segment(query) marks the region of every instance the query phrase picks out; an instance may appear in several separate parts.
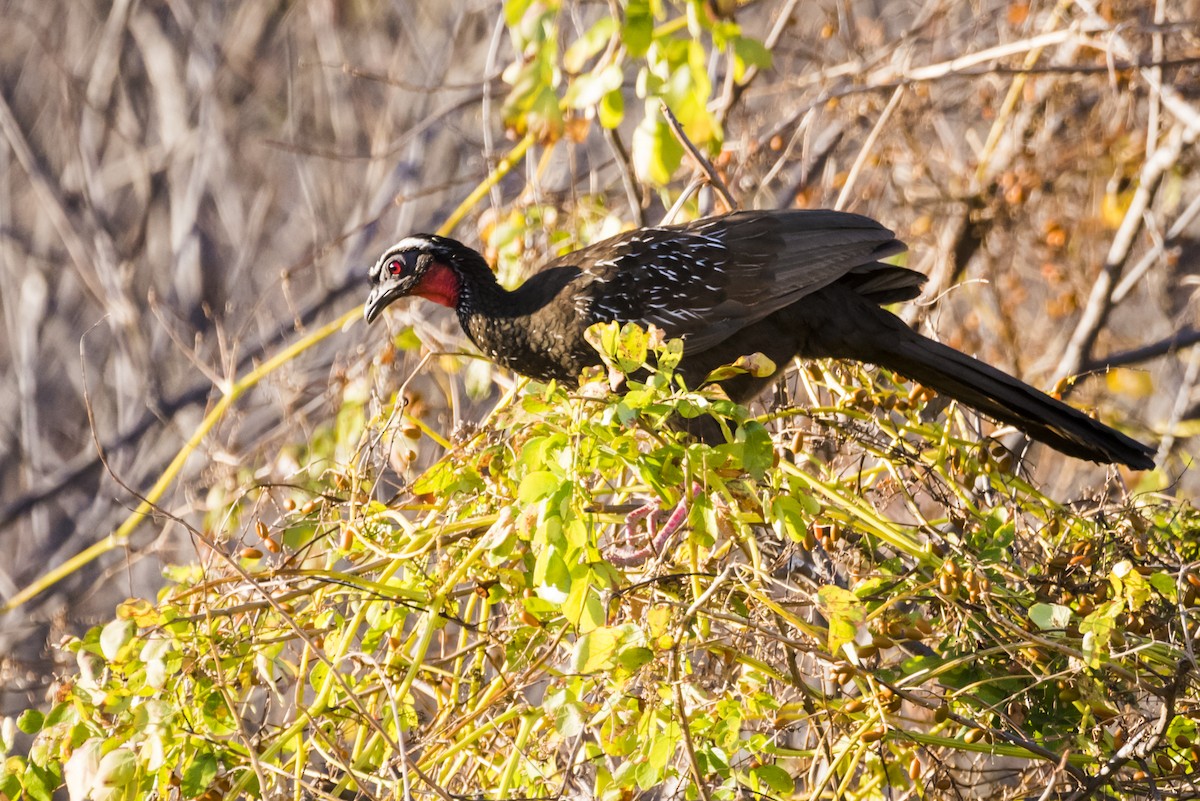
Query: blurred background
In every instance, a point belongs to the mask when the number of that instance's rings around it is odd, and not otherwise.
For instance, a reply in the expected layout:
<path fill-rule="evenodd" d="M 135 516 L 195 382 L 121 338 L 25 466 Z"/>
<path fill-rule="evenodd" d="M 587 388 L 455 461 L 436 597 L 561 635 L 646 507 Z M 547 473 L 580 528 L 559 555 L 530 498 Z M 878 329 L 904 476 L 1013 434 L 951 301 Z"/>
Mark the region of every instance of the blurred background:
<path fill-rule="evenodd" d="M 235 379 L 364 300 L 367 268 L 381 249 L 407 232 L 435 230 L 526 132 L 537 139 L 524 160 L 470 210 L 454 235 L 488 253 L 509 281 L 553 253 L 632 225 L 658 223 L 692 176 L 654 115 L 665 98 L 744 207 L 839 207 L 877 217 L 910 244 L 909 265 L 932 276 L 924 298 L 903 311 L 948 342 L 1048 390 L 1078 374 L 1071 400 L 1161 449 L 1162 471 L 1141 488 L 1194 496 L 1197 472 L 1188 470 L 1198 410 L 1196 309 L 1200 192 L 1195 143 L 1200 127 L 1200 3 L 804 0 L 532 3 L 495 0 L 244 2 L 0 0 L 0 539 L 0 600 L 7 601 L 49 569 L 109 536 L 134 508 Z M 370 331 L 359 320 L 295 356 L 236 401 L 187 462 L 159 505 L 204 530 L 221 529 L 212 514 L 243 481 L 286 481 L 300 449 L 333 421 L 342 403 L 388 395 L 410 377 L 422 353 L 388 344 L 412 327 L 425 345 L 450 352 L 465 346 L 449 311 L 429 304 L 401 304 Z M 64 634 L 105 619 L 126 596 L 153 597 L 165 566 L 205 558 L 185 528 L 164 517 L 149 520 L 104 555 L 0 618 L 0 715 L 39 703 L 62 655 L 51 648 Z M 481 416 L 509 378 L 477 362 L 443 359 L 426 363 L 411 385 L 432 425 L 445 432 Z M 617 61 L 600 40 L 572 54 L 570 47 L 605 18 L 629 18 L 649 14 L 656 31 L 703 40 L 712 56 L 676 69 L 665 48 Z M 1103 484 L 1107 471 L 1040 451 L 1032 464 L 1052 498 Z M 735 31 L 725 48 L 712 45 L 713 30 Z M 712 197 L 701 192 L 688 213 L 710 209 Z"/>

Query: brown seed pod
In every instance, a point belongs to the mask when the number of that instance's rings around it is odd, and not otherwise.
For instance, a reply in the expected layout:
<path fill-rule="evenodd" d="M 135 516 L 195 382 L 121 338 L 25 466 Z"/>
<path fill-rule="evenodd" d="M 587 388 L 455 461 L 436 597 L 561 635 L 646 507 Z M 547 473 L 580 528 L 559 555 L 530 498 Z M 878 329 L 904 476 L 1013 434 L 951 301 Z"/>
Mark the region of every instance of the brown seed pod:
<path fill-rule="evenodd" d="M 865 743 L 870 743 L 880 741 L 886 734 L 886 728 L 881 726 L 863 732 L 860 736 L 861 741 Z"/>

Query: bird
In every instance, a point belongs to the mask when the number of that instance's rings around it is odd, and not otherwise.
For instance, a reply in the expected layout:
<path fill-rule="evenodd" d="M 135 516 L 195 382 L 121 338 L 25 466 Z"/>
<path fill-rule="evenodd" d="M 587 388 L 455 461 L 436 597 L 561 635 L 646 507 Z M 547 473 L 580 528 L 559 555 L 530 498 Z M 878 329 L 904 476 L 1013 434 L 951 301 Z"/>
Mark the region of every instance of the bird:
<path fill-rule="evenodd" d="M 481 253 L 455 240 L 432 234 L 410 234 L 385 250 L 369 271 L 371 289 L 363 311 L 368 324 L 400 297 L 417 296 L 454 309 L 461 327 L 479 350 L 494 362 L 530 378 L 576 386 L 582 369 L 602 361 L 584 337 L 589 325 L 612 321 L 659 327 L 667 338 L 682 338 L 684 352 L 677 370 L 688 387 L 697 387 L 717 368 L 759 352 L 780 368 L 796 357 L 852 360 L 883 367 L 941 393 L 1074 458 L 1152 469 L 1153 449 L 990 365 L 916 332 L 883 306 L 917 298 L 926 279 L 922 273 L 883 260 L 907 250 L 890 229 L 871 218 L 845 211 L 795 210 L 737 211 L 684 223 L 631 230 L 552 259 L 513 290 L 502 287 Z M 743 372 L 718 382 L 732 401 L 748 403 L 776 377 Z"/>

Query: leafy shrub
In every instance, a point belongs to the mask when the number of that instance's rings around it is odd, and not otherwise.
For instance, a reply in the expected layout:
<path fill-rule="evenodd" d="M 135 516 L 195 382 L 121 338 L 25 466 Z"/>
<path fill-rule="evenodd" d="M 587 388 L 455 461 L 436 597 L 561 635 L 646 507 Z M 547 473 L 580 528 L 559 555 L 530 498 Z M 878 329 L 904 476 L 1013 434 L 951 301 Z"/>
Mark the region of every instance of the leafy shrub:
<path fill-rule="evenodd" d="M 616 325 L 595 332 L 614 377 L 634 374 L 616 394 L 600 372 L 578 392 L 536 384 L 498 406 L 489 425 L 449 446 L 440 460 L 386 502 L 379 500 L 391 440 L 424 439 L 419 421 L 394 406 L 368 418 L 362 403 L 349 402 L 328 447 L 350 455 L 303 486 L 250 488 L 226 509 L 242 540 L 196 535 L 220 559 L 176 571 L 156 602 L 129 600 L 114 621 L 66 644 L 80 665 L 48 714 L 26 713 L 15 724 L 35 741 L 27 757 L 9 757 L 0 788 L 7 796 L 46 799 L 64 781 L 74 798 L 224 797 L 273 795 L 555 797 L 571 789 L 612 800 L 656 788 L 690 797 L 781 796 L 827 790 L 864 797 L 912 787 L 930 797 L 951 797 L 963 787 L 1021 785 L 1058 770 L 1070 784 L 1103 783 L 1130 797 L 1193 778 L 1198 760 L 1189 616 L 1197 605 L 1195 510 L 1148 496 L 1055 503 L 1010 471 L 1013 462 L 923 417 L 921 398 L 885 374 L 856 388 L 865 375 L 841 365 L 812 365 L 802 376 L 822 405 L 755 416 L 713 393 L 685 390 L 671 376 L 680 345 Z M 724 445 L 701 445 L 664 423 L 714 414 L 732 435 Z M 277 520 L 255 515 L 268 496 L 279 501 Z"/>

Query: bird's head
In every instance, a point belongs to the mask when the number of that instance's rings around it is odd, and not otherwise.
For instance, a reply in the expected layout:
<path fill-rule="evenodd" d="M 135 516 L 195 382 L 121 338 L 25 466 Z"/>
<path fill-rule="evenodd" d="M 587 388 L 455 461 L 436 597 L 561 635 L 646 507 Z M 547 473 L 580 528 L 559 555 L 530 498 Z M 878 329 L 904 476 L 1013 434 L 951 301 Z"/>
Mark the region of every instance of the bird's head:
<path fill-rule="evenodd" d="M 428 234 L 419 234 L 404 238 L 384 252 L 370 270 L 369 277 L 372 287 L 364 308 L 365 319 L 369 323 L 378 317 L 386 307 L 399 298 L 411 295 L 416 295 L 452 308 L 457 306 L 463 283 L 462 266 L 464 255 L 482 258 L 456 241 Z"/>

